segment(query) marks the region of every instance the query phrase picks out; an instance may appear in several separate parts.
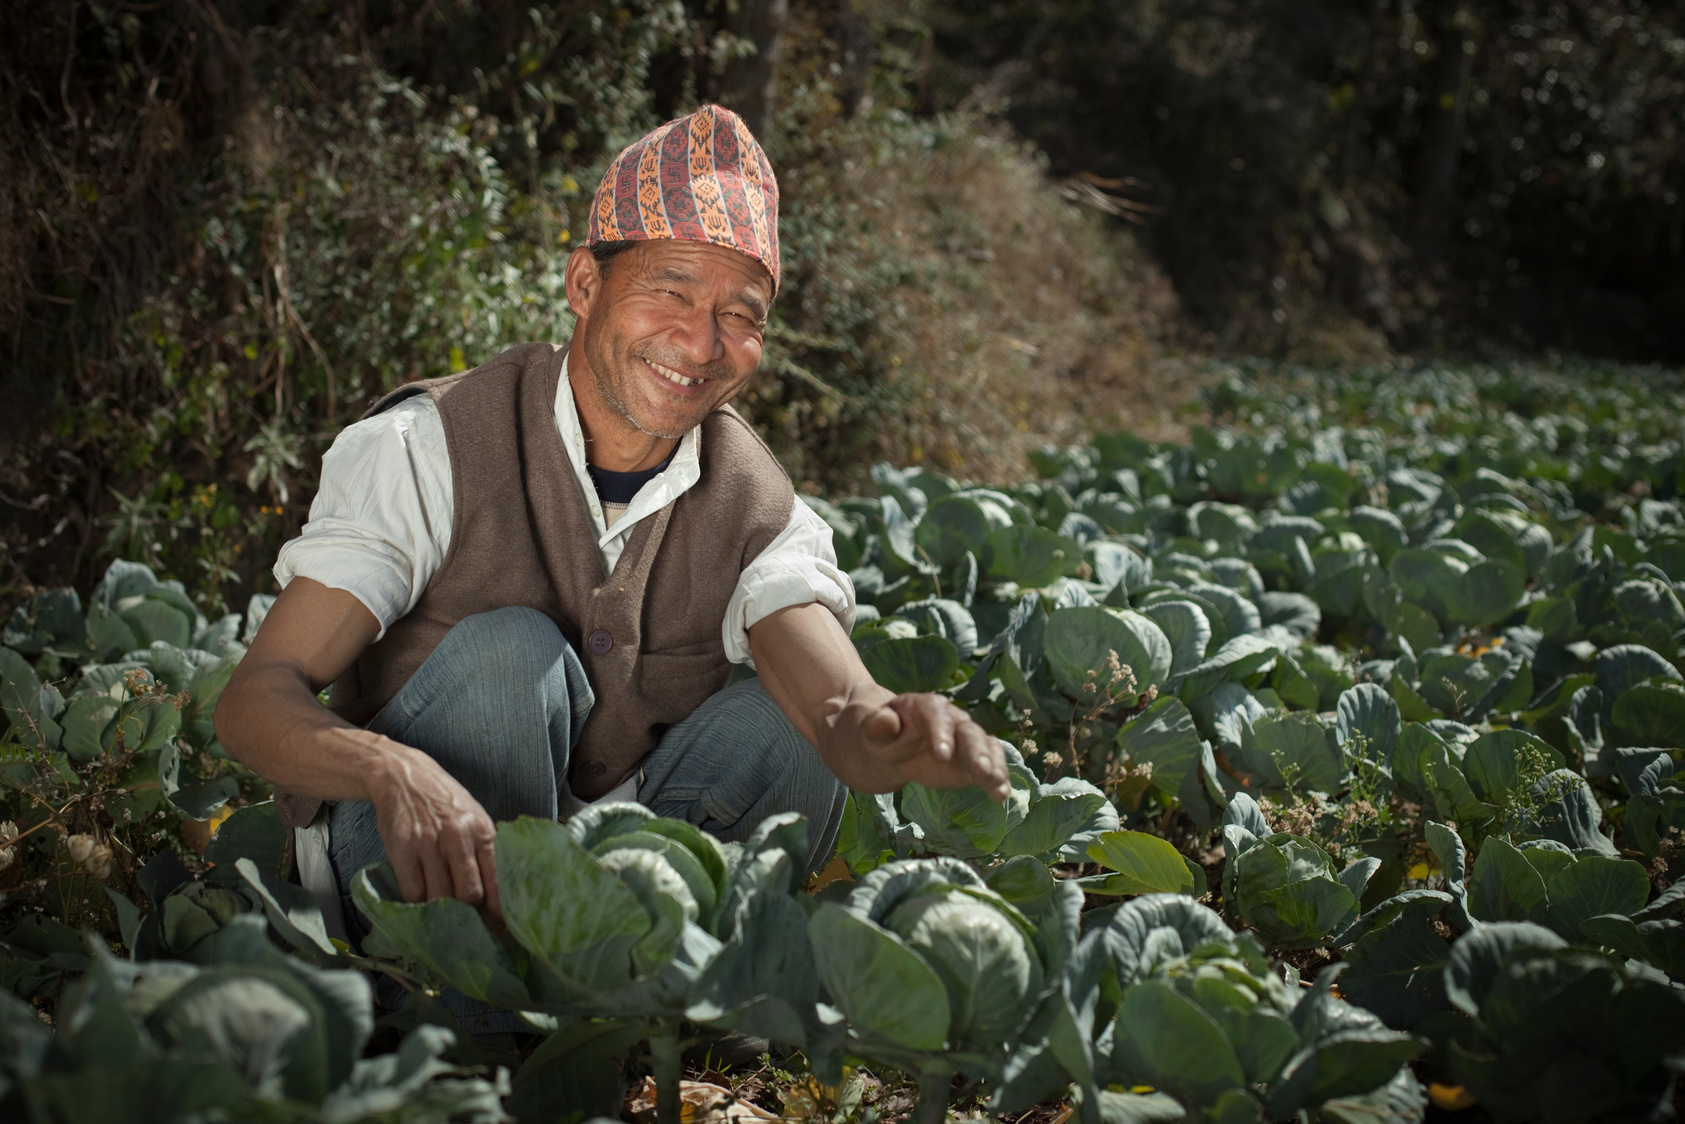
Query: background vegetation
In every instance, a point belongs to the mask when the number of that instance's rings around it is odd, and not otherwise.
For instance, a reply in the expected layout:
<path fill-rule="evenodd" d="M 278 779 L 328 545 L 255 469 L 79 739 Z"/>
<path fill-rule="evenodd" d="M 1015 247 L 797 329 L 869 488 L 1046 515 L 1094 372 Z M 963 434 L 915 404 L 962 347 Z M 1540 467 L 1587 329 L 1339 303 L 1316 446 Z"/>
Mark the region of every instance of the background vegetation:
<path fill-rule="evenodd" d="M 1167 3 L 998 3 L 979 11 L 957 4 L 934 16 L 933 103 L 973 96 L 978 84 L 1005 103 L 1005 118 L 1049 154 L 1054 172 L 1120 178 L 1134 198 L 1157 207 L 1148 240 L 1192 309 L 1245 349 L 1327 350 L 1340 320 L 1352 316 L 1393 347 L 1523 352 L 1560 348 L 1629 359 L 1676 361 L 1685 354 L 1680 129 L 1684 43 L 1678 6 L 1590 0 L 1372 0 L 1368 3 L 1174 0 Z"/>
<path fill-rule="evenodd" d="M 89 585 L 113 556 L 141 559 L 188 586 L 213 616 L 267 588 L 272 553 L 305 519 L 319 456 L 337 430 L 391 384 L 469 366 L 515 340 L 567 336 L 559 274 L 606 159 L 649 126 L 711 97 L 743 110 L 768 145 L 783 183 L 786 273 L 765 374 L 744 403 L 805 487 L 856 490 L 878 458 L 1000 481 L 1022 475 L 1027 450 L 1119 424 L 1158 438 L 1199 412 L 1200 356 L 1237 352 L 1330 363 L 1429 351 L 1509 358 L 1563 350 L 1668 363 L 1684 354 L 1678 125 L 1685 46 L 1675 9 L 1640 4 L 1380 0 L 1366 7 L 1260 2 L 889 4 L 876 0 L 390 1 L 344 5 L 178 0 L 148 6 L 76 0 L 0 11 L 0 343 L 11 423 L 0 438 L 0 548 L 10 600 L 36 586 Z"/>

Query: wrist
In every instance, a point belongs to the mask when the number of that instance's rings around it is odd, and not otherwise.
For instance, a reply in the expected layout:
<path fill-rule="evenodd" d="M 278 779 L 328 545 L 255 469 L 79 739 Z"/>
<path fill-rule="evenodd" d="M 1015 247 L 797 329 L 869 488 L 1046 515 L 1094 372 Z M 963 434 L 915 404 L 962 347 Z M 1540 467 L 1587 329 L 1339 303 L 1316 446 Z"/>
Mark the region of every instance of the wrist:
<path fill-rule="evenodd" d="M 358 730 L 352 733 L 352 745 L 346 759 L 356 783 L 364 790 L 360 798 L 379 806 L 394 791 L 410 788 L 419 758 L 426 758 L 425 754 L 390 738 L 364 730 Z"/>
<path fill-rule="evenodd" d="M 875 713 L 891 703 L 897 697 L 894 693 L 872 681 L 852 685 L 846 690 L 826 701 L 831 714 L 828 720 L 835 725 L 842 725 L 846 721 L 852 721 L 856 724 L 866 716 Z"/>
<path fill-rule="evenodd" d="M 871 739 L 863 730 L 866 720 L 885 706 L 895 696 L 873 684 L 869 689 L 849 691 L 826 700 L 819 712 L 816 728 L 819 737 L 815 746 L 823 751 L 834 746 L 847 747 L 851 753 L 869 751 Z"/>
<path fill-rule="evenodd" d="M 852 790 L 877 795 L 896 791 L 908 781 L 899 752 L 901 735 L 891 728 L 871 729 L 868 724 L 876 716 L 880 716 L 898 696 L 874 684 L 868 689 L 848 698 L 835 700 L 826 719 L 819 724 L 820 739 L 816 746 L 836 775 Z M 884 728 L 885 721 L 880 719 L 877 725 Z M 892 726 L 900 721 L 896 714 Z"/>

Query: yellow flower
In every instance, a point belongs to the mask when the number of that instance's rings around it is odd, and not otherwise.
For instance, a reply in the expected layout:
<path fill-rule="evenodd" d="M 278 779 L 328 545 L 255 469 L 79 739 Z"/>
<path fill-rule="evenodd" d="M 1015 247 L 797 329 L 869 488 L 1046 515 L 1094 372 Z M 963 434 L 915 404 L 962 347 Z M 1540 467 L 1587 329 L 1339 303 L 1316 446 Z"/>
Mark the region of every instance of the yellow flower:
<path fill-rule="evenodd" d="M 1448 1111 L 1457 1111 L 1471 1108 L 1477 1103 L 1474 1097 L 1461 1085 L 1448 1086 L 1436 1082 L 1428 1085 L 1429 1100 L 1438 1108 Z"/>
<path fill-rule="evenodd" d="M 211 815 L 207 821 L 207 826 L 211 835 L 215 833 L 222 823 L 226 821 L 233 813 L 235 809 L 229 804 L 225 804 Z"/>

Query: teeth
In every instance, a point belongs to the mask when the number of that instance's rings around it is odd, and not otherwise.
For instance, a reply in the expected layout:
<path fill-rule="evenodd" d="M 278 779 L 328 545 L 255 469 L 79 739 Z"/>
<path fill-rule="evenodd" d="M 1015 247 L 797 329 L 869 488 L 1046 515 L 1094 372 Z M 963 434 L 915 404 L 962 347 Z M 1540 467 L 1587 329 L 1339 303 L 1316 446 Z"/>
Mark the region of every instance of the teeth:
<path fill-rule="evenodd" d="M 691 386 L 706 380 L 688 378 L 673 370 L 660 365 L 646 359 L 649 366 L 667 380 L 683 386 Z"/>

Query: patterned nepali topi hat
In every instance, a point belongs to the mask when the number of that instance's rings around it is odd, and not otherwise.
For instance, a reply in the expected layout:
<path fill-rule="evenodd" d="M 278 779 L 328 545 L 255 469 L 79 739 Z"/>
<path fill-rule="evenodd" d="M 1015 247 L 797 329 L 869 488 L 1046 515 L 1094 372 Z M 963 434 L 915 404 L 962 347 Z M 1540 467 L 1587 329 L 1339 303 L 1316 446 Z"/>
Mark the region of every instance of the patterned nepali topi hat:
<path fill-rule="evenodd" d="M 623 150 L 606 172 L 596 192 L 586 234 L 586 247 L 608 242 L 665 238 L 710 243 L 732 248 L 760 262 L 770 272 L 775 294 L 780 280 L 777 222 L 778 188 L 770 162 L 742 119 L 730 110 L 709 103 L 689 115 L 666 123 Z"/>

